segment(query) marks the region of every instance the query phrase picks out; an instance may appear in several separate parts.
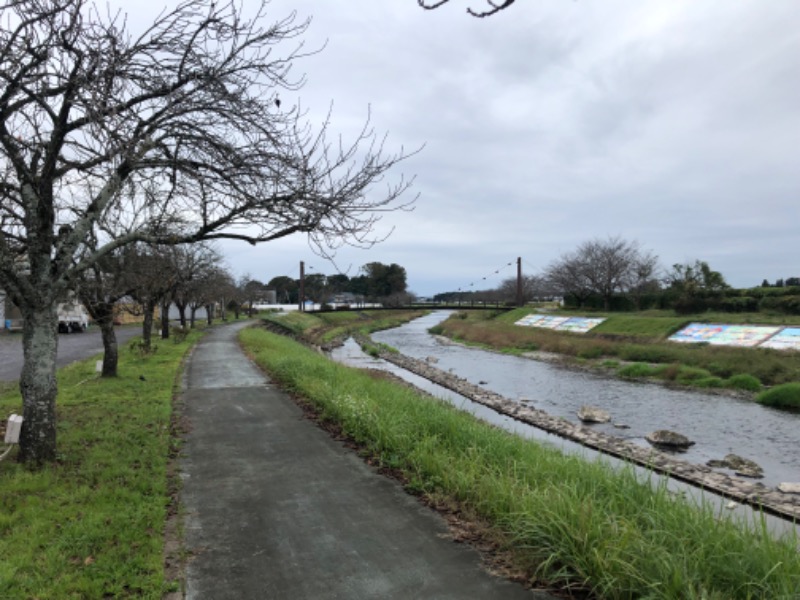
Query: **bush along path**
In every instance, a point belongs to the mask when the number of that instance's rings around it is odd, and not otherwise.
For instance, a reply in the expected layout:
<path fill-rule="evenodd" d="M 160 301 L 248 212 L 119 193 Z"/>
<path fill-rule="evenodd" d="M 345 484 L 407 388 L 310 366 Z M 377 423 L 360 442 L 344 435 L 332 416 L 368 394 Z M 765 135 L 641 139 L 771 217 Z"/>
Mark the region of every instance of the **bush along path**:
<path fill-rule="evenodd" d="M 480 387 L 450 373 L 437 369 L 430 364 L 375 345 L 367 336 L 360 335 L 355 338 L 365 348 L 383 359 L 507 416 L 612 456 L 643 466 L 672 477 L 784 518 L 800 520 L 800 494 L 769 488 L 758 482 L 750 482 L 713 471 L 709 466 L 687 463 L 661 451 L 641 447 L 626 441 L 550 415 L 544 411 L 523 405 Z M 785 489 L 798 489 L 792 485 Z"/>

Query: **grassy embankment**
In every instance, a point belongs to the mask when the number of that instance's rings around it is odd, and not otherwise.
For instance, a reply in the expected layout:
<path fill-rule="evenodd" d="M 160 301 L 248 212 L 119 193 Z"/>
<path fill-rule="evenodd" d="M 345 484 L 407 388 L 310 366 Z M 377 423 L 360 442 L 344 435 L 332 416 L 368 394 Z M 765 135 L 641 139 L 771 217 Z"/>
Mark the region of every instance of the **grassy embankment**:
<path fill-rule="evenodd" d="M 672 383 L 703 388 L 728 388 L 759 392 L 766 386 L 775 386 L 800 381 L 800 353 L 775 350 L 672 343 L 667 341 L 668 337 L 690 322 L 782 324 L 800 325 L 800 317 L 770 316 L 760 314 L 710 314 L 683 316 L 652 311 L 632 315 L 611 313 L 591 316 L 604 316 L 608 319 L 586 334 L 574 334 L 513 325 L 515 321 L 536 311 L 530 307 L 501 313 L 461 311 L 433 330 L 459 341 L 514 353 L 537 351 L 553 352 L 624 378 L 653 378 Z"/>
<path fill-rule="evenodd" d="M 406 309 L 390 310 L 371 310 L 367 309 L 362 311 L 349 311 L 310 313 L 293 312 L 262 315 L 266 320 L 279 324 L 310 343 L 318 345 L 325 345 L 345 338 L 355 333 L 365 333 L 394 327 L 426 314 L 426 310 L 410 310 Z"/>
<path fill-rule="evenodd" d="M 173 394 L 184 355 L 201 334 L 193 331 L 184 342 L 157 341 L 157 352 L 144 357 L 123 346 L 120 350 L 119 378 L 100 379 L 95 372 L 95 358 L 59 370 L 58 423 L 58 463 L 31 472 L 13 460 L 14 453 L 0 464 L 0 598 L 27 599 L 161 598 L 163 593 L 178 586 L 164 577 L 164 531 L 170 500 L 167 464 L 173 450 L 170 426 Z M 3 386 L 0 396 L 1 424 L 11 412 L 21 413 L 21 400 L 16 384 Z"/>
<path fill-rule="evenodd" d="M 254 328 L 243 331 L 240 338 L 259 364 L 288 389 L 311 402 L 322 418 L 337 425 L 379 464 L 402 472 L 407 488 L 438 503 L 456 507 L 468 517 L 486 522 L 493 540 L 511 553 L 515 565 L 532 580 L 543 580 L 563 588 L 590 590 L 599 598 L 706 599 L 794 599 L 800 586 L 800 563 L 794 538 L 776 542 L 758 525 L 748 530 L 729 522 L 708 507 L 699 509 L 671 496 L 666 490 L 637 482 L 631 471 L 616 472 L 600 462 L 586 462 L 489 426 L 448 405 L 388 381 L 376 379 L 363 372 L 334 363 L 287 338 Z"/>

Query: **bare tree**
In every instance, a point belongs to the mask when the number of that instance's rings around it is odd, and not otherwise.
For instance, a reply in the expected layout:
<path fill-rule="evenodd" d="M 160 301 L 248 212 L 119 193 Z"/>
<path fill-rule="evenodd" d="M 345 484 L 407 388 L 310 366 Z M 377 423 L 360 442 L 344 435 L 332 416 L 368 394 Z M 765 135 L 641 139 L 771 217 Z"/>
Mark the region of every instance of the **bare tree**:
<path fill-rule="evenodd" d="M 186 315 L 186 309 L 192 299 L 203 293 L 202 287 L 208 285 L 208 275 L 214 271 L 222 262 L 222 256 L 214 246 L 206 243 L 200 243 L 176 247 L 173 252 L 175 262 L 177 283 L 171 299 L 178 311 L 181 327 L 185 328 L 187 324 Z"/>
<path fill-rule="evenodd" d="M 492 0 L 486 0 L 487 3 L 491 8 L 481 11 L 475 11 L 471 8 L 467 8 L 467 13 L 475 17 L 482 18 L 496 14 L 498 12 L 507 8 L 515 2 L 515 0 L 503 0 L 499 2 L 496 2 Z M 425 0 L 418 0 L 418 5 L 427 10 L 431 10 L 436 9 L 450 2 L 450 0 L 434 0 L 432 3 Z"/>
<path fill-rule="evenodd" d="M 96 325 L 100 328 L 104 351 L 101 375 L 105 377 L 117 377 L 118 351 L 114 322 L 116 308 L 120 300 L 130 295 L 133 290 L 128 270 L 130 266 L 130 248 L 123 248 L 105 255 L 79 274 L 77 289 L 78 296 Z M 89 242 L 86 247 L 93 248 L 93 244 Z"/>
<path fill-rule="evenodd" d="M 522 280 L 522 301 L 525 303 L 536 299 L 548 297 L 553 295 L 550 291 L 546 278 L 538 275 L 523 275 Z M 517 277 L 511 277 L 503 280 L 498 287 L 496 291 L 496 296 L 504 302 L 511 303 L 515 303 L 517 299 Z"/>
<path fill-rule="evenodd" d="M 351 144 L 326 139 L 327 123 L 314 132 L 297 107 L 278 106 L 277 91 L 298 89 L 304 81 L 291 77 L 291 64 L 305 52 L 299 40 L 309 22 L 296 23 L 294 15 L 264 26 L 266 1 L 242 15 L 241 4 L 233 1 L 187 0 L 162 13 L 143 32 L 129 32 L 126 17 L 81 0 L 0 0 L 0 246 L 0 284 L 23 312 L 25 362 L 20 381 L 25 414 L 18 458 L 34 464 L 54 460 L 56 453 L 56 302 L 81 272 L 116 249 L 132 243 L 175 244 L 222 238 L 239 239 L 255 244 L 301 232 L 307 234 L 313 246 L 325 253 L 345 242 L 367 245 L 380 241 L 374 227 L 382 212 L 406 206 L 400 197 L 411 183 L 403 178 L 376 194 L 370 188 L 408 154 L 386 154 L 367 124 Z M 93 231 L 100 243 L 84 256 L 82 250 Z M 280 56 L 278 45 L 295 44 Z"/>
<path fill-rule="evenodd" d="M 178 281 L 178 277 L 176 265 L 169 247 L 139 244 L 131 247 L 127 268 L 127 279 L 131 297 L 140 305 L 143 316 L 142 331 L 142 349 L 150 352 L 152 345 L 152 335 L 156 308 L 159 308 L 162 322 L 162 338 L 163 336 L 163 320 L 168 314 L 169 306 Z"/>
<path fill-rule="evenodd" d="M 602 297 L 605 311 L 609 309 L 611 299 L 616 293 L 628 293 L 633 285 L 642 286 L 651 279 L 657 268 L 657 258 L 649 252 L 643 252 L 636 241 L 628 241 L 618 236 L 605 239 L 594 239 L 583 243 L 573 252 L 564 255 L 550 265 L 546 272 L 547 279 L 558 289 L 577 298 L 581 306 L 592 293 Z"/>

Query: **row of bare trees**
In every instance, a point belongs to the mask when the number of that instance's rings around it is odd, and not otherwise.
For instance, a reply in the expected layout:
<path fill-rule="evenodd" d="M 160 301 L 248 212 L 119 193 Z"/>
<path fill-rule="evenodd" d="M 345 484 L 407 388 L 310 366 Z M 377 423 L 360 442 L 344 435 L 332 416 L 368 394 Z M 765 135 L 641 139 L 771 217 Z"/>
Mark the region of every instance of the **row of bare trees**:
<path fill-rule="evenodd" d="M 143 316 L 142 337 L 142 349 L 148 352 L 151 348 L 156 308 L 160 313 L 161 338 L 168 338 L 170 334 L 169 314 L 171 304 L 177 308 L 181 327 L 193 327 L 199 308 L 204 308 L 209 322 L 215 306 L 220 305 L 223 311 L 230 303 L 240 301 L 242 290 L 224 267 L 221 253 L 210 243 L 199 242 L 193 245 L 171 246 L 155 246 L 143 244 L 132 244 L 105 256 L 80 274 L 74 290 L 101 331 L 104 350 L 102 376 L 117 376 L 118 352 L 114 327 L 117 316 L 122 310 L 135 311 Z"/>
<path fill-rule="evenodd" d="M 388 171 L 409 155 L 402 150 L 388 154 L 367 121 L 353 140 L 327 139 L 328 121 L 313 127 L 299 106 L 277 102 L 279 92 L 301 88 L 304 81 L 291 71 L 295 62 L 310 53 L 300 40 L 310 22 L 297 22 L 294 13 L 284 18 L 268 18 L 269 1 L 242 4 L 231 0 L 184 0 L 161 12 L 150 24 L 134 31 L 127 16 L 87 0 L 0 0 L 0 286 L 22 312 L 24 364 L 20 377 L 24 422 L 20 439 L 19 460 L 36 466 L 56 458 L 56 403 L 57 303 L 85 280 L 99 283 L 132 248 L 178 246 L 223 238 L 258 244 L 300 232 L 323 255 L 346 243 L 367 247 L 385 237 L 374 229 L 381 215 L 412 203 L 403 196 L 411 183 L 408 179 L 385 180 Z M 95 302 L 101 313 L 119 291 L 99 291 Z M 143 302 L 159 302 L 154 294 Z"/>

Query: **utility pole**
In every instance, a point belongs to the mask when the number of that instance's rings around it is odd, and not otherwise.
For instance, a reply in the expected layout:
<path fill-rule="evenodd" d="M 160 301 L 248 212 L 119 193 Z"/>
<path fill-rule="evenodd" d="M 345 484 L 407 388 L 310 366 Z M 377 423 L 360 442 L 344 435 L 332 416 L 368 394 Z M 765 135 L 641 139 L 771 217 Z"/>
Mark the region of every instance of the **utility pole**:
<path fill-rule="evenodd" d="M 299 301 L 299 309 L 302 313 L 304 310 L 305 297 L 304 280 L 304 276 L 305 268 L 304 261 L 300 261 L 300 278 Z"/>
<path fill-rule="evenodd" d="M 523 307 L 523 296 L 522 289 L 523 291 L 522 280 L 522 268 L 521 257 L 517 257 L 517 278 L 516 299 L 516 303 L 518 307 Z"/>

